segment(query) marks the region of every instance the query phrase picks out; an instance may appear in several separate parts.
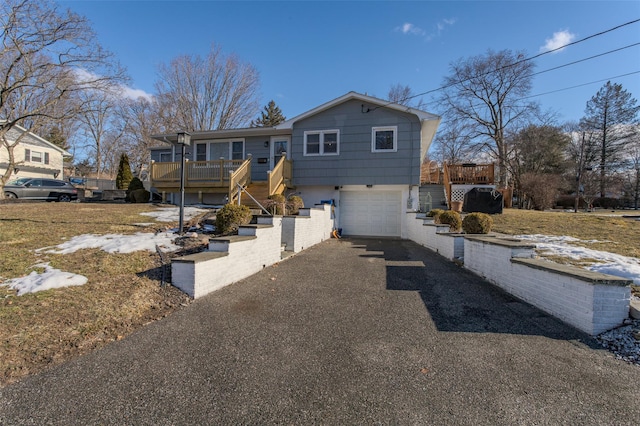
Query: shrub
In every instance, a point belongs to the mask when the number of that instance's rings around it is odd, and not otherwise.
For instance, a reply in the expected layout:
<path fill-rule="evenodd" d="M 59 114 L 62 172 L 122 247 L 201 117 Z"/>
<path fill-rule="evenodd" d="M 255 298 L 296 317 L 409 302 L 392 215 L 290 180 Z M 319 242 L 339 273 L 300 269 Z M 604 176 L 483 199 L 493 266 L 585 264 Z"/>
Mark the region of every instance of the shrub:
<path fill-rule="evenodd" d="M 142 188 L 131 191 L 128 196 L 128 201 L 132 203 L 146 203 L 150 201 L 150 192 L 143 188 Z"/>
<path fill-rule="evenodd" d="M 228 234 L 237 230 L 239 226 L 247 224 L 251 221 L 252 215 L 250 210 L 247 206 L 234 204 L 227 204 L 216 212 L 216 231 L 223 234 Z"/>
<path fill-rule="evenodd" d="M 462 222 L 462 228 L 465 233 L 472 234 L 487 234 L 490 232 L 493 225 L 493 220 L 488 214 L 484 213 L 475 212 L 467 215 Z"/>
<path fill-rule="evenodd" d="M 132 192 L 140 189 L 144 189 L 144 186 L 142 182 L 139 178 L 135 177 L 131 179 L 131 180 L 128 184 L 128 188 L 127 186 L 125 201 L 132 202 L 130 195 Z"/>
<path fill-rule="evenodd" d="M 270 210 L 272 214 L 277 215 L 282 215 L 286 214 L 286 203 L 287 201 L 284 195 L 280 194 L 275 194 L 268 197 L 268 199 L 265 204 L 265 207 Z"/>
<path fill-rule="evenodd" d="M 444 224 L 448 224 L 450 228 L 450 231 L 455 232 L 460 230 L 462 222 L 460 214 L 455 211 L 449 210 L 447 211 L 443 211 L 438 217 L 439 223 Z"/>
<path fill-rule="evenodd" d="M 559 191 L 562 186 L 562 180 L 559 175 L 551 174 L 524 173 L 521 177 L 520 181 L 522 190 L 524 194 L 528 199 L 535 210 L 544 210 L 552 207 Z"/>
<path fill-rule="evenodd" d="M 622 207 L 622 200 L 617 198 L 607 197 L 599 197 L 594 199 L 592 203 L 594 207 L 598 207 L 606 209 L 617 209 Z"/>
<path fill-rule="evenodd" d="M 143 183 L 138 177 L 134 177 L 129 183 L 127 190 L 131 191 L 144 188 L 144 184 Z"/>
<path fill-rule="evenodd" d="M 564 195 L 557 198 L 555 202 L 556 206 L 560 208 L 567 209 L 573 209 L 575 206 L 575 196 L 569 195 Z M 579 204 L 578 208 L 586 208 L 586 204 L 583 198 L 581 196 L 579 199 Z"/>
<path fill-rule="evenodd" d="M 441 209 L 432 209 L 427 213 L 427 217 L 432 217 L 437 224 L 439 221 L 439 216 L 445 211 Z"/>
<path fill-rule="evenodd" d="M 296 215 L 299 213 L 299 209 L 304 207 L 304 203 L 301 197 L 295 195 L 291 195 L 288 199 L 287 204 L 287 209 L 289 210 L 289 214 Z"/>

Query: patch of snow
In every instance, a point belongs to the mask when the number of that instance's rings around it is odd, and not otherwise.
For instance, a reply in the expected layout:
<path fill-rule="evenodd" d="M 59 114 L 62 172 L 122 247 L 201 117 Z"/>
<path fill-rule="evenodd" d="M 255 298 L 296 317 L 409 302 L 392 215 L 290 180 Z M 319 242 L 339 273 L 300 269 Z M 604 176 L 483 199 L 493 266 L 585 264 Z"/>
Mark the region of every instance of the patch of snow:
<path fill-rule="evenodd" d="M 56 246 L 51 249 L 46 250 L 46 253 L 63 254 L 72 253 L 81 249 L 94 248 L 98 248 L 108 253 L 130 253 L 136 251 L 144 250 L 152 252 L 156 252 L 156 246 L 165 252 L 178 250 L 180 247 L 172 243 L 176 239 L 176 234 L 169 232 L 155 234 L 153 233 L 137 233 L 133 235 L 110 234 L 104 235 L 85 234 L 73 237 L 69 240 Z"/>
<path fill-rule="evenodd" d="M 89 281 L 84 276 L 62 271 L 54 268 L 47 263 L 34 265 L 34 267 L 42 267 L 46 270 L 42 273 L 32 271 L 29 275 L 22 277 L 7 280 L 3 284 L 17 290 L 17 295 L 21 296 L 25 294 L 57 288 L 72 286 L 78 286 L 83 285 Z"/>
<path fill-rule="evenodd" d="M 636 284 L 640 285 L 640 260 L 637 258 L 624 256 L 603 251 L 595 250 L 584 247 L 572 245 L 578 243 L 597 243 L 603 241 L 591 240 L 581 240 L 566 236 L 551 236 L 539 234 L 533 235 L 519 235 L 514 237 L 535 244 L 537 249 L 543 253 L 578 260 L 591 261 L 590 265 L 584 266 L 584 268 L 595 272 L 599 272 L 632 280 Z"/>
<path fill-rule="evenodd" d="M 145 212 L 139 214 L 153 217 L 158 221 L 163 222 L 172 222 L 179 221 L 179 207 L 163 207 L 158 210 L 150 212 Z M 198 215 L 209 210 L 205 209 L 191 207 L 184 207 L 184 219 L 188 220 Z"/>

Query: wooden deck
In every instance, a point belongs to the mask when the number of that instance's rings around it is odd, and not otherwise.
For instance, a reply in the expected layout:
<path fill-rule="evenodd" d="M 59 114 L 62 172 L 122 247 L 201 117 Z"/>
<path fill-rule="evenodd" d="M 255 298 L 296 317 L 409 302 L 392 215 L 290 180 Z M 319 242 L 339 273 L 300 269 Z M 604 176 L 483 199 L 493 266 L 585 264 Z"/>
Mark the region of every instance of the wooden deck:
<path fill-rule="evenodd" d="M 185 161 L 185 176 L 184 187 L 186 193 L 208 193 L 227 194 L 231 203 L 237 198 L 238 185 L 246 188 L 251 186 L 251 157 L 244 160 Z M 152 162 L 150 169 L 151 186 L 159 192 L 171 193 L 180 191 L 180 182 L 181 162 Z M 254 191 L 259 187 L 260 197 L 266 191 L 265 199 L 270 195 L 283 193 L 290 185 L 292 174 L 292 162 L 283 156 L 273 169 L 266 174 L 264 180 L 265 189 L 263 190 L 261 185 L 254 185 Z"/>

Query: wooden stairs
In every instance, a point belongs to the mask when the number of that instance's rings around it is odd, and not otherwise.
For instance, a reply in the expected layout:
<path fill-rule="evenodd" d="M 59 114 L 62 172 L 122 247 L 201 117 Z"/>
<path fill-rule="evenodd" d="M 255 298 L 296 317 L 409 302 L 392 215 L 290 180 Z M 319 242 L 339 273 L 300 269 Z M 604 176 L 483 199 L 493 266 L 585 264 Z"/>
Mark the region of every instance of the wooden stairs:
<path fill-rule="evenodd" d="M 247 192 L 254 198 L 259 202 L 264 205 L 264 201 L 268 199 L 269 195 L 269 189 L 267 181 L 252 181 L 245 190 Z M 261 209 L 247 194 L 243 192 L 241 199 L 241 204 L 247 206 L 251 209 Z"/>

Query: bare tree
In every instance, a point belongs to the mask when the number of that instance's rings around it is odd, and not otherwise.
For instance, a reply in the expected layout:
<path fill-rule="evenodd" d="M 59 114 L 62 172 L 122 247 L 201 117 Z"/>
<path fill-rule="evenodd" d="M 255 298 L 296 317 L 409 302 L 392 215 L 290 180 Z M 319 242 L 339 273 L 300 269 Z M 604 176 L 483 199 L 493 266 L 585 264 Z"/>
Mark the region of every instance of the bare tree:
<path fill-rule="evenodd" d="M 4 197 L 4 184 L 8 181 L 16 166 L 15 148 L 26 133 L 21 133 L 16 139 L 8 137 L 9 132 L 20 126 L 29 130 L 41 128 L 56 121 L 73 117 L 87 106 L 76 95 L 88 89 L 117 81 L 124 81 L 124 72 L 112 58 L 111 54 L 103 50 L 95 40 L 95 35 L 86 19 L 70 11 L 62 11 L 56 3 L 48 0 L 35 1 L 25 0 L 4 0 L 0 5 L 0 115 L 0 149 L 6 149 L 8 156 L 8 168 L 0 178 L 0 199 Z"/>
<path fill-rule="evenodd" d="M 104 171 L 108 171 L 113 162 L 109 157 L 117 150 L 117 144 L 118 134 L 122 132 L 117 128 L 118 123 L 114 123 L 116 103 L 117 99 L 113 93 L 107 90 L 88 90 L 78 95 L 86 107 L 76 116 L 80 126 L 79 136 L 85 143 L 79 148 L 91 153 L 98 179 Z"/>
<path fill-rule="evenodd" d="M 165 114 L 158 110 L 162 106 L 154 99 L 149 99 L 141 97 L 135 100 L 129 99 L 124 99 L 119 104 L 117 110 L 117 114 L 119 121 L 123 123 L 123 128 L 124 132 L 123 136 L 122 147 L 128 153 L 130 161 L 135 170 L 139 170 L 144 165 L 149 163 L 150 159 L 150 153 L 149 148 L 160 145 L 160 142 L 152 138 L 152 135 L 162 133 L 168 130 L 162 118 Z"/>
<path fill-rule="evenodd" d="M 581 125 L 589 131 L 596 133 L 599 141 L 600 196 L 605 198 L 608 178 L 616 172 L 616 168 L 620 166 L 621 158 L 626 143 L 630 141 L 636 131 L 634 124 L 638 122 L 637 116 L 640 109 L 635 98 L 619 84 L 608 82 L 586 103 L 585 116 L 581 121 Z"/>
<path fill-rule="evenodd" d="M 175 57 L 169 64 L 162 64 L 159 69 L 160 80 L 156 83 L 158 101 L 163 105 L 162 109 L 167 114 L 165 118 L 172 128 L 188 131 L 216 130 L 248 126 L 252 118 L 259 110 L 258 98 L 259 79 L 257 70 L 249 64 L 241 62 L 235 55 L 225 56 L 219 47 L 213 45 L 208 55 L 204 58 L 197 55 Z"/>
<path fill-rule="evenodd" d="M 579 201 L 581 194 L 587 203 L 590 204 L 595 196 L 594 187 L 594 175 L 593 171 L 597 156 L 597 144 L 593 133 L 584 129 L 581 125 L 574 123 L 567 123 L 566 130 L 569 135 L 570 139 L 567 145 L 567 159 L 571 173 L 570 180 L 575 177 L 575 196 L 574 211 L 577 212 L 579 207 Z"/>
<path fill-rule="evenodd" d="M 418 109 L 422 109 L 426 107 L 426 105 L 422 99 L 423 98 L 416 100 L 417 96 L 410 87 L 410 86 L 397 83 L 391 87 L 388 93 L 387 98 L 391 102 L 409 107 Z"/>
<path fill-rule="evenodd" d="M 435 156 L 441 163 L 456 164 L 472 160 L 474 156 L 478 151 L 478 147 L 471 141 L 469 129 L 465 129 L 464 123 L 456 122 L 455 120 L 447 123 L 437 134 L 434 141 L 434 152 Z"/>
<path fill-rule="evenodd" d="M 499 171 L 499 184 L 506 187 L 508 174 L 507 166 L 508 148 L 505 138 L 506 132 L 537 110 L 537 104 L 523 100 L 530 93 L 534 64 L 530 61 L 524 60 L 525 56 L 524 52 L 514 52 L 507 50 L 496 52 L 489 50 L 486 54 L 459 60 L 451 65 L 451 74 L 444 79 L 443 90 L 440 101 L 444 108 L 443 121 L 453 120 L 464 124 L 468 139 L 475 144 L 483 144 L 497 159 Z"/>

